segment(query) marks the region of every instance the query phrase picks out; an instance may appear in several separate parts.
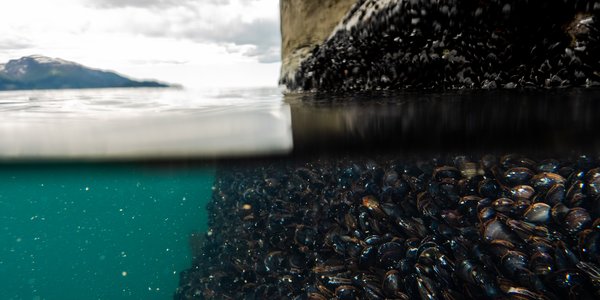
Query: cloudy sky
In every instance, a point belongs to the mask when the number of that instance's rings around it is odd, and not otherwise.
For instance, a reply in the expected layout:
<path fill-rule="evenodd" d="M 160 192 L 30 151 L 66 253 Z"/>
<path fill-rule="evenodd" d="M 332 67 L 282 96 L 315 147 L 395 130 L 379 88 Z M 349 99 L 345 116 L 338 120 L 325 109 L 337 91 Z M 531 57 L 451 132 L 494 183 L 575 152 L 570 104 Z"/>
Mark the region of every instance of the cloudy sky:
<path fill-rule="evenodd" d="M 276 86 L 280 65 L 279 0 L 51 0 L 1 0 L 2 14 L 0 21 L 0 63 L 27 55 L 38 54 L 75 61 L 91 67 L 114 70 L 139 79 L 155 79 L 182 84 L 188 87 L 261 86 Z"/>

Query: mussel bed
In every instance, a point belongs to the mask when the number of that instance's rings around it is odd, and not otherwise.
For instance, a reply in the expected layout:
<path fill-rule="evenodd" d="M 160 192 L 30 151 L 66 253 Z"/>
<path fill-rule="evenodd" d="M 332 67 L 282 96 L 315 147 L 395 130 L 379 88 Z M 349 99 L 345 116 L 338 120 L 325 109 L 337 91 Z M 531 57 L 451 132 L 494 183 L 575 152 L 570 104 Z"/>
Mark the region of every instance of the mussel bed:
<path fill-rule="evenodd" d="M 600 293 L 600 159 L 579 155 L 565 159 L 529 158 L 511 153 L 503 156 L 492 155 L 394 159 L 389 157 L 370 159 L 352 157 L 257 163 L 241 166 L 222 167 L 217 175 L 212 200 L 209 205 L 209 229 L 190 269 L 182 271 L 175 299 L 419 299 L 507 298 L 528 299 L 598 299 Z"/>
<path fill-rule="evenodd" d="M 594 0 L 493 0 L 421 0 L 401 1 L 357 0 L 357 5 L 344 22 L 345 28 L 337 31 L 321 45 L 315 47 L 291 79 L 282 78 L 282 83 L 292 90 L 340 92 L 344 91 L 403 90 L 522 89 L 568 87 L 600 87 L 600 64 L 598 58 L 600 51 L 600 1 Z M 350 19 L 358 19 L 353 27 L 348 25 Z"/>

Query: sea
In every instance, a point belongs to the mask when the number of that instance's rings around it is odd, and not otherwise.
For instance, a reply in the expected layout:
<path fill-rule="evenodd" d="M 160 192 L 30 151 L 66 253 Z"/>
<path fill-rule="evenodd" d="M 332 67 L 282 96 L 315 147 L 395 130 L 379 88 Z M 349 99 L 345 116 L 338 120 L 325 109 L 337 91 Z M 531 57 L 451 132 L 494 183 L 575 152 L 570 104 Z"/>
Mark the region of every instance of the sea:
<path fill-rule="evenodd" d="M 0 92 L 0 249 L 0 299 L 171 299 L 178 285 L 180 272 L 190 267 L 192 260 L 190 236 L 204 234 L 207 230 L 206 204 L 211 198 L 217 158 L 290 153 L 292 146 L 290 110 L 281 100 L 281 91 L 276 88 L 191 90 L 175 89 L 109 89 L 26 91 Z"/>
<path fill-rule="evenodd" d="M 279 87 L 192 90 L 186 89 L 104 89 L 0 92 L 0 299 L 172 299 L 180 283 L 180 274 L 191 267 L 203 237 L 219 224 L 209 224 L 211 206 L 215 210 L 215 184 L 224 168 L 259 168 L 274 162 L 316 159 L 334 161 L 343 156 L 369 158 L 384 156 L 407 160 L 415 156 L 466 155 L 523 153 L 546 157 L 598 157 L 600 118 L 600 91 L 592 89 L 424 92 L 395 92 L 385 91 L 352 94 L 286 93 Z"/>

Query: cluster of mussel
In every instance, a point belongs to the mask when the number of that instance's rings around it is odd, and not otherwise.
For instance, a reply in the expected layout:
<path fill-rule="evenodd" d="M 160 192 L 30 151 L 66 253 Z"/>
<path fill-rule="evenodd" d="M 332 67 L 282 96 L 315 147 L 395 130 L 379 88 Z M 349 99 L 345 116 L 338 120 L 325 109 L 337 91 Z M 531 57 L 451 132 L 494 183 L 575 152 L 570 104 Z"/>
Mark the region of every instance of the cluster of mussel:
<path fill-rule="evenodd" d="M 495 156 L 487 155 L 477 159 L 464 156 L 411 161 L 347 159 L 275 164 L 221 170 L 216 182 L 213 199 L 209 206 L 210 226 L 202 251 L 197 254 L 192 268 L 183 272 L 175 299 L 453 299 L 476 298 L 553 299 L 598 299 L 600 294 L 600 161 L 584 155 L 568 160 L 534 160 L 518 155 Z"/>
<path fill-rule="evenodd" d="M 409 1 L 395 0 L 389 1 L 369 0 L 359 2 L 363 9 L 352 10 L 351 15 L 363 20 L 349 30 L 341 30 L 323 44 L 315 48 L 311 55 L 304 61 L 292 82 L 284 82 L 291 89 L 327 91 L 345 91 L 387 89 L 461 89 L 532 88 L 600 86 L 600 64 L 598 60 L 600 53 L 600 1 L 588 0 L 549 1 L 543 0 L 413 0 Z M 367 13 L 370 9 L 376 13 Z"/>

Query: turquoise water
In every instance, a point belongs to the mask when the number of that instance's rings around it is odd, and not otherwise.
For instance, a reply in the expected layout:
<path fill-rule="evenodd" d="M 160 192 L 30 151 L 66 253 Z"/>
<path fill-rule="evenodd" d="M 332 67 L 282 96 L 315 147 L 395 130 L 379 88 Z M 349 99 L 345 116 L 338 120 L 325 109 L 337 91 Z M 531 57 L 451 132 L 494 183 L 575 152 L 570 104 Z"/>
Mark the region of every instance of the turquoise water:
<path fill-rule="evenodd" d="M 108 164 L 107 165 L 3 165 L 0 169 L 0 299 L 170 299 L 177 286 L 180 271 L 189 267 L 191 262 L 189 239 L 191 232 L 206 232 L 205 204 L 209 200 L 214 176 L 212 168 L 202 167 L 177 167 L 161 165 Z"/>

